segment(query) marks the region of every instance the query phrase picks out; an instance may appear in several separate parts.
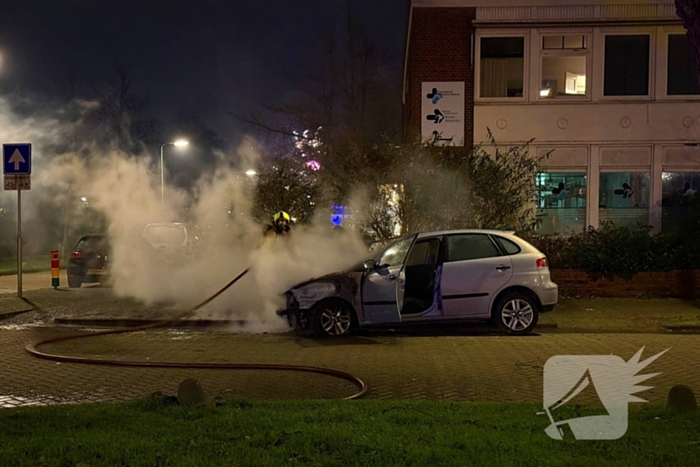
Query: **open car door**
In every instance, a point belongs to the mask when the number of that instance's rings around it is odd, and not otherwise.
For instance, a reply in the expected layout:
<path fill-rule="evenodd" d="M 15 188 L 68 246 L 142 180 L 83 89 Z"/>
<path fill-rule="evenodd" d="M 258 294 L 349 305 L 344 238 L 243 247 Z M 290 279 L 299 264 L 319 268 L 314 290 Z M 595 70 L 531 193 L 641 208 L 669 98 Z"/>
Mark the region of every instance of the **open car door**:
<path fill-rule="evenodd" d="M 402 305 L 405 279 L 404 270 L 404 265 L 407 254 L 415 237 L 411 236 L 397 241 L 384 252 L 376 263 L 371 261 L 370 267 L 363 278 L 362 287 L 362 297 L 364 320 L 368 324 L 389 324 L 401 322 L 400 310 Z"/>

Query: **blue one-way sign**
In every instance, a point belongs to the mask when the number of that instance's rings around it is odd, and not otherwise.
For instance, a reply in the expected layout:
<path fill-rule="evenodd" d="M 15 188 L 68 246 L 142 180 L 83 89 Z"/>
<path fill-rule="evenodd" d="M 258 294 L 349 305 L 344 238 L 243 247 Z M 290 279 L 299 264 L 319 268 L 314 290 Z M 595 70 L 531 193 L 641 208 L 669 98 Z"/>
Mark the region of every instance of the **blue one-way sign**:
<path fill-rule="evenodd" d="M 10 175 L 31 174 L 31 144 L 25 143 L 21 144 L 3 144 L 3 174 Z"/>

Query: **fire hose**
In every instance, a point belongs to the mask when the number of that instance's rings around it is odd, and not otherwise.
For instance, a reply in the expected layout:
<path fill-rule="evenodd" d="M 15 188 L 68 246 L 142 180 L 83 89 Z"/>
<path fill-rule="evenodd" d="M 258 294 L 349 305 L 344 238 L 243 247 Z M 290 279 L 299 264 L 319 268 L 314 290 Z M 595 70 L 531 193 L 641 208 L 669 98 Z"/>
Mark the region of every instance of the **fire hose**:
<path fill-rule="evenodd" d="M 58 362 L 123 367 L 172 368 L 234 370 L 271 370 L 313 373 L 343 379 L 355 385 L 358 390 L 353 394 L 343 398 L 347 400 L 357 399 L 366 394 L 368 388 L 365 382 L 349 373 L 333 369 L 311 366 L 278 364 L 238 363 L 218 363 L 134 361 L 114 360 L 55 354 L 40 351 L 40 347 L 50 344 L 100 336 L 130 333 L 165 327 L 180 321 L 185 317 L 199 310 L 212 301 L 236 283 L 250 271 L 250 267 L 238 275 L 218 291 L 188 311 L 170 320 L 147 324 L 140 326 L 115 329 L 71 336 L 65 336 L 47 339 L 36 343 L 27 345 L 26 350 L 33 356 L 38 358 Z"/>

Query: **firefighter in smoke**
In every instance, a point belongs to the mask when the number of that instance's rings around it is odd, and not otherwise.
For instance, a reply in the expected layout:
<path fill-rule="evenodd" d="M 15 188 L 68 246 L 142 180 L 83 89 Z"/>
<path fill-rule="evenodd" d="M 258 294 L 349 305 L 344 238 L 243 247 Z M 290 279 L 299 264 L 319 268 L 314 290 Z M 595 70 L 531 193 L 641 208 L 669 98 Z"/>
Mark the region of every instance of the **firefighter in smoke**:
<path fill-rule="evenodd" d="M 288 236 L 290 233 L 290 226 L 291 218 L 289 214 L 283 211 L 280 211 L 273 216 L 273 223 L 266 226 L 264 232 L 264 236 L 267 238 L 274 238 L 282 236 Z"/>

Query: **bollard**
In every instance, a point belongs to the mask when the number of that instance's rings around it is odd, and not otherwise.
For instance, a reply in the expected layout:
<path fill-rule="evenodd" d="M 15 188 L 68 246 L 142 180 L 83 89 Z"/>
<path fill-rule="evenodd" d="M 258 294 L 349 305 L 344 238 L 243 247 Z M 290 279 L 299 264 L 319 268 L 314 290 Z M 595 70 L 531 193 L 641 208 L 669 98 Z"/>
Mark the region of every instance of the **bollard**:
<path fill-rule="evenodd" d="M 58 288 L 60 284 L 60 276 L 59 255 L 59 251 L 51 251 L 51 284 L 54 289 Z"/>

